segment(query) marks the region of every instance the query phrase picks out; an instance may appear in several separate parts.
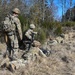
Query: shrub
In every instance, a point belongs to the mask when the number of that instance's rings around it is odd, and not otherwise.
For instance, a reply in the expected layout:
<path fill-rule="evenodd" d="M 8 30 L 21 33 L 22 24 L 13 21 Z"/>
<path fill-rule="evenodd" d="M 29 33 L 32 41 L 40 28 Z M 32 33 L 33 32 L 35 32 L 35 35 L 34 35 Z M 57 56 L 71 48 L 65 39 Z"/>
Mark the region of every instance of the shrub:
<path fill-rule="evenodd" d="M 67 21 L 67 22 L 62 23 L 62 26 L 65 26 L 70 27 L 75 26 L 75 22 L 71 21 Z"/>
<path fill-rule="evenodd" d="M 42 23 L 42 27 L 46 30 L 46 34 L 48 36 L 47 34 L 53 34 L 51 35 L 55 34 L 58 35 L 62 33 L 62 26 L 60 22 L 49 22 L 45 21 Z"/>
<path fill-rule="evenodd" d="M 54 32 L 56 35 L 60 35 L 62 32 L 62 26 L 58 26 Z"/>
<path fill-rule="evenodd" d="M 50 34 L 52 33 L 53 35 L 53 33 L 57 35 L 61 34 L 62 32 L 62 26 L 60 22 L 53 22 L 45 21 L 41 23 L 40 24 L 40 25 L 41 26 L 37 25 L 35 30 L 39 33 L 35 36 L 36 40 L 41 41 L 39 42 L 44 43 L 45 40 L 49 35 Z M 30 24 L 29 23 L 28 19 L 26 18 L 24 17 L 26 16 L 20 15 L 19 18 L 21 22 L 23 34 L 25 30 L 26 31 L 28 29 Z"/>
<path fill-rule="evenodd" d="M 38 31 L 38 34 L 36 36 L 36 40 L 40 41 L 42 44 L 43 44 L 46 38 L 46 33 L 44 29 L 38 29 L 37 33 Z"/>
<path fill-rule="evenodd" d="M 28 22 L 26 17 L 23 15 L 19 15 L 20 23 L 21 21 L 22 32 L 24 32 L 27 28 L 28 30 L 29 24 L 29 22 Z"/>

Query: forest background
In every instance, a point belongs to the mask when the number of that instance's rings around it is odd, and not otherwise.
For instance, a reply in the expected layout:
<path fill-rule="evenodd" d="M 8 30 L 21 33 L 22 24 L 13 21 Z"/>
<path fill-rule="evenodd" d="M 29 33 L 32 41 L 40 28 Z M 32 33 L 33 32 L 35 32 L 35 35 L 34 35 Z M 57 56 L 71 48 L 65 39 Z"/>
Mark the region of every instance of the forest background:
<path fill-rule="evenodd" d="M 69 27 L 70 30 L 75 29 L 75 1 L 73 0 L 0 0 L 0 31 L 2 31 L 2 25 L 1 23 L 4 19 L 4 17 L 11 13 L 12 9 L 16 7 L 18 7 L 21 11 L 21 15 L 20 13 L 19 18 L 21 22 L 22 31 L 24 34 L 24 30 L 25 32 L 29 27 L 30 23 L 34 23 L 36 25 L 36 29 L 35 30 L 39 33 L 34 37 L 42 43 L 46 40 L 44 39 L 47 39 L 50 35 L 55 36 L 59 35 L 66 32 Z M 0 34 L 1 38 L 0 39 L 2 41 L 4 35 L 1 32 Z"/>

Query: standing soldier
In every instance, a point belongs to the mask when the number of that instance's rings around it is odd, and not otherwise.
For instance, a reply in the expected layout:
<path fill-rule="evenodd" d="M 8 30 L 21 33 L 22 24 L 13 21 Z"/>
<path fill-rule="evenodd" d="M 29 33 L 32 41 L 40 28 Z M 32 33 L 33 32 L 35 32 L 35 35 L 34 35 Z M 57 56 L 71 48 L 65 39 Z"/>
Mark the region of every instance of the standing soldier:
<path fill-rule="evenodd" d="M 19 18 L 18 20 L 18 16 L 20 12 L 21 11 L 17 8 L 14 8 L 12 11 L 12 15 L 10 15 L 11 20 L 12 18 L 12 24 L 11 22 L 12 26 L 11 31 L 7 32 L 7 35 L 8 39 L 6 45 L 7 43 L 7 49 L 6 53 L 8 53 L 9 58 L 16 59 L 17 59 L 18 49 L 18 43 L 17 32 L 20 38 L 20 40 L 22 40 L 22 36 L 21 25 Z"/>

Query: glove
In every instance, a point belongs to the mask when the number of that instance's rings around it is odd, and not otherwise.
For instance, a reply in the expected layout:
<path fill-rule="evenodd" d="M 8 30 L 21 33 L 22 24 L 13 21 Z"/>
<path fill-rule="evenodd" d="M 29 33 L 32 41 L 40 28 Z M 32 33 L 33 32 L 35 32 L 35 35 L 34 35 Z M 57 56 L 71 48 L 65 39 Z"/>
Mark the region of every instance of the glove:
<path fill-rule="evenodd" d="M 37 34 L 37 32 L 34 32 L 34 34 Z"/>

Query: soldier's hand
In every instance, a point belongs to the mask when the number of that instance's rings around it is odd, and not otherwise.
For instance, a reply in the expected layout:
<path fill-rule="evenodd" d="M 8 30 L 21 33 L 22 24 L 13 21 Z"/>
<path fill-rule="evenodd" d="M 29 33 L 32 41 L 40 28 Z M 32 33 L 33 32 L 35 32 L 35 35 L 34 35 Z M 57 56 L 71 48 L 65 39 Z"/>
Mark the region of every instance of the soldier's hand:
<path fill-rule="evenodd" d="M 37 34 L 37 32 L 34 33 Z"/>
<path fill-rule="evenodd" d="M 34 34 L 37 34 L 37 32 L 34 32 Z"/>
<path fill-rule="evenodd" d="M 22 36 L 20 36 L 20 40 L 22 40 Z"/>

